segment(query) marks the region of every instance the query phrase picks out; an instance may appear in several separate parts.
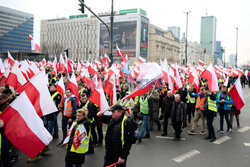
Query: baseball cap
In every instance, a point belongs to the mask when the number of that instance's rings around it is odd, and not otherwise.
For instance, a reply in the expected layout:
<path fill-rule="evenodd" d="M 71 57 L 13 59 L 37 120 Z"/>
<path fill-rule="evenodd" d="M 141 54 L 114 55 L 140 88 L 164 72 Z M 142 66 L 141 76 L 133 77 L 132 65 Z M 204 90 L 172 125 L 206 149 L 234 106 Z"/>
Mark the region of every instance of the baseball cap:
<path fill-rule="evenodd" d="M 110 110 L 112 112 L 114 112 L 116 110 L 124 110 L 122 106 L 119 104 L 117 104 L 113 106 Z"/>

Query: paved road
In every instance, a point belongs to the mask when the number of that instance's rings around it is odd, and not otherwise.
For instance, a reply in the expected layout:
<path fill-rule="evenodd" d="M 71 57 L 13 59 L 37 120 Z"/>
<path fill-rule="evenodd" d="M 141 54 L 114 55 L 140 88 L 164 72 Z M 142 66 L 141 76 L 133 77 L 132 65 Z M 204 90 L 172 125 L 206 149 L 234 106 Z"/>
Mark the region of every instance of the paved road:
<path fill-rule="evenodd" d="M 130 156 L 129 155 L 127 166 L 130 167 L 193 167 L 212 167 L 216 166 L 225 167 L 250 167 L 250 114 L 248 111 L 250 108 L 250 89 L 246 88 L 243 91 L 246 103 L 245 107 L 242 109 L 240 117 L 241 127 L 237 129 L 236 124 L 233 125 L 233 129 L 231 133 L 217 134 L 217 139 L 216 143 L 211 143 L 203 138 L 205 137 L 200 135 L 192 136 L 188 135 L 186 131 L 190 128 L 186 128 L 182 134 L 183 141 L 176 142 L 171 139 L 165 138 L 158 138 L 162 132 L 153 131 L 151 134 L 151 138 L 143 140 L 143 143 L 133 145 Z M 60 140 L 53 140 L 51 144 L 52 150 L 42 157 L 42 159 L 34 163 L 28 164 L 25 162 L 28 157 L 20 153 L 21 159 L 13 164 L 14 167 L 60 167 L 64 166 L 64 161 L 66 149 L 62 147 L 56 147 L 56 145 Z M 84 166 L 89 167 L 101 167 L 103 163 L 104 151 L 104 147 L 95 148 L 95 154 L 85 156 L 87 157 Z M 218 130 L 219 126 L 219 117 L 218 115 L 214 122 L 215 129 Z M 169 126 L 169 137 L 173 136 L 172 126 Z M 198 127 L 196 132 L 200 132 L 200 127 Z M 225 123 L 223 127 L 227 127 Z"/>

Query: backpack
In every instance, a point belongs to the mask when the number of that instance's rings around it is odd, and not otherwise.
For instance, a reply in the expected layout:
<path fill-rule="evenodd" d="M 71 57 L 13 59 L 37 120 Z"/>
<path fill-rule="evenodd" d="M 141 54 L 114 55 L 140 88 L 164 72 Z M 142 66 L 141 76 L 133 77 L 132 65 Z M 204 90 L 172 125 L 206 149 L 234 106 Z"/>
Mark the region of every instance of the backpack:
<path fill-rule="evenodd" d="M 132 135 L 133 133 L 132 144 L 135 144 L 137 140 L 138 134 L 138 126 L 134 119 L 130 118 L 132 117 L 127 117 L 127 121 L 129 122 L 130 129 L 129 127 L 129 130 Z"/>

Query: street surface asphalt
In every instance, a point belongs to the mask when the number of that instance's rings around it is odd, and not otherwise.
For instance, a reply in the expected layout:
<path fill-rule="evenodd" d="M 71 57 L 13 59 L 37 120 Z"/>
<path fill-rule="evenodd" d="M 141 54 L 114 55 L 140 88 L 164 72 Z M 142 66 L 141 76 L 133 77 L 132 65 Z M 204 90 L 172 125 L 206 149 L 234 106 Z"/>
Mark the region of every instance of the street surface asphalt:
<path fill-rule="evenodd" d="M 188 135 L 187 132 L 191 128 L 185 128 L 182 133 L 182 141 L 173 141 L 172 138 L 174 135 L 172 126 L 169 124 L 168 131 L 168 137 L 164 138 L 161 137 L 162 131 L 159 132 L 155 130 L 151 132 L 151 138 L 143 140 L 142 144 L 133 144 L 127 163 L 127 167 L 250 167 L 250 110 L 250 90 L 248 87 L 243 89 L 246 104 L 241 111 L 240 122 L 241 127 L 237 128 L 235 119 L 234 121 L 232 133 L 216 134 L 218 140 L 213 143 L 211 143 L 203 138 L 206 137 L 199 135 L 202 127 L 197 127 L 195 136 Z M 60 139 L 55 139 L 50 143 L 51 150 L 41 157 L 41 160 L 33 163 L 26 164 L 27 156 L 19 152 L 20 159 L 13 164 L 13 167 L 61 167 L 65 166 L 64 160 L 66 152 L 65 147 L 55 147 L 60 141 Z M 104 146 L 95 148 L 95 154 L 87 155 L 83 167 L 102 167 L 104 160 Z M 214 127 L 217 132 L 219 126 L 219 116 L 217 116 L 214 121 Z M 226 124 L 224 120 L 224 129 L 226 129 Z M 59 119 L 59 125 L 61 128 L 61 123 Z M 61 130 L 60 132 L 60 138 L 61 136 Z M 200 124 L 201 126 L 201 119 Z"/>

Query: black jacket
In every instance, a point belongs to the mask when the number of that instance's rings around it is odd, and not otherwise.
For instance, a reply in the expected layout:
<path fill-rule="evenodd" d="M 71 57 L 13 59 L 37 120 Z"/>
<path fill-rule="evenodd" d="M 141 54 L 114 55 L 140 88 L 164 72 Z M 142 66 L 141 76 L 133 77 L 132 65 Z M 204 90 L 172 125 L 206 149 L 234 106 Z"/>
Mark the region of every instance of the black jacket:
<path fill-rule="evenodd" d="M 186 96 L 187 98 L 187 92 L 188 94 L 187 89 L 185 86 L 184 88 L 180 88 L 178 91 L 179 95 L 180 93 L 181 101 L 185 103 L 187 102 Z M 184 89 L 184 90 L 183 91 L 183 89 Z"/>
<path fill-rule="evenodd" d="M 184 102 L 180 101 L 181 102 L 176 103 L 178 102 L 174 102 L 172 107 L 171 118 L 173 121 L 174 122 L 179 122 L 186 121 L 186 112 L 187 114 L 186 104 Z"/>
<path fill-rule="evenodd" d="M 172 110 L 172 108 L 174 100 L 174 96 L 173 95 L 170 97 L 166 96 L 164 101 L 163 102 L 162 110 L 164 113 L 164 117 L 170 117 Z"/>
<path fill-rule="evenodd" d="M 98 110 L 97 106 L 95 106 L 95 104 L 89 101 L 87 108 L 88 110 L 88 115 L 87 116 L 91 121 L 94 117 L 95 123 L 98 119 L 97 115 L 96 117 Z M 86 103 L 81 103 L 79 107 L 80 108 L 84 107 Z"/>
<path fill-rule="evenodd" d="M 121 126 L 124 115 L 122 115 L 120 119 L 117 121 L 113 119 L 111 119 L 108 125 L 108 126 L 105 138 L 105 142 L 106 154 L 108 154 L 118 159 L 120 157 L 124 159 L 127 159 L 128 155 L 129 155 L 132 143 L 133 135 L 135 135 L 131 133 L 131 124 L 128 119 L 125 120 L 124 125 L 124 145 L 122 149 L 121 132 Z"/>
<path fill-rule="evenodd" d="M 73 137 L 75 133 L 75 131 L 77 127 L 77 126 L 75 126 L 72 131 L 70 139 L 68 143 L 67 152 L 65 159 L 66 162 L 70 164 L 79 164 L 84 163 L 85 159 L 85 153 L 83 154 L 76 153 L 74 152 L 70 152 L 71 147 L 73 142 Z M 77 122 L 78 126 L 80 124 L 83 124 L 86 129 L 88 135 L 89 133 L 90 123 L 89 119 L 86 118 L 82 120 Z"/>

